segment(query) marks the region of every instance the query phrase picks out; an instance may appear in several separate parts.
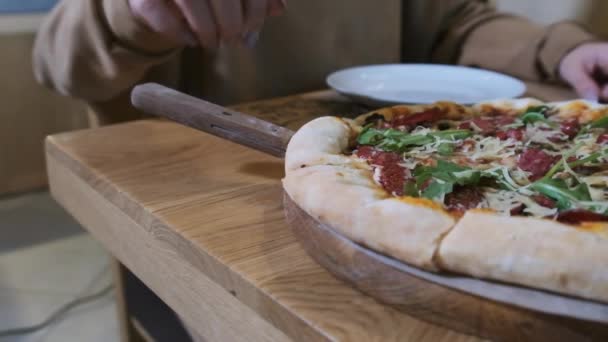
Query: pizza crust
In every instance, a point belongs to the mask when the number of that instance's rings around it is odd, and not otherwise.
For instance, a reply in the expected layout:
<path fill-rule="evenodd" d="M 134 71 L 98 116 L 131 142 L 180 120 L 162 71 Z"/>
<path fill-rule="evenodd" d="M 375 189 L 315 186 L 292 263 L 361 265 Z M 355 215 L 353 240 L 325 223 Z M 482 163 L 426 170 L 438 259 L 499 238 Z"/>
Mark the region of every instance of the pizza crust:
<path fill-rule="evenodd" d="M 600 104 L 599 103 L 586 100 L 575 100 L 571 101 L 567 101 L 548 103 L 548 105 L 556 107 L 558 110 L 557 116 L 566 119 L 576 119 L 581 123 L 587 123 L 598 119 L 602 117 L 608 116 L 608 106 Z"/>
<path fill-rule="evenodd" d="M 446 119 L 458 119 L 473 115 L 470 107 L 466 107 L 452 102 L 443 102 L 439 102 L 427 105 L 400 105 L 378 109 L 374 111 L 361 115 L 354 119 L 353 123 L 361 127 L 365 125 L 367 118 L 376 115 L 382 115 L 388 122 L 394 117 L 400 115 L 409 115 L 421 112 L 433 108 L 438 108 L 446 114 Z"/>
<path fill-rule="evenodd" d="M 432 260 L 442 236 L 454 225 L 454 219 L 449 215 L 432 207 L 401 200 L 388 194 L 371 180 L 371 171 L 352 168 L 351 166 L 317 165 L 290 171 L 283 180 L 283 187 L 291 199 L 310 215 L 319 221 L 328 225 L 352 240 L 409 264 L 429 270 L 439 270 Z"/>
<path fill-rule="evenodd" d="M 432 106 L 397 106 L 376 110 L 352 120 L 329 117 L 318 118 L 304 125 L 292 138 L 288 146 L 285 159 L 286 176 L 283 180 L 283 187 L 292 200 L 310 215 L 356 242 L 406 263 L 432 271 L 443 270 L 550 290 L 562 293 L 608 302 L 608 267 L 604 264 L 608 257 L 608 233 L 602 234 L 543 219 L 501 216 L 490 212 L 470 211 L 458 222 L 438 205 L 433 206 L 423 200 L 406 197 L 394 198 L 372 180 L 372 169 L 364 160 L 345 154 L 362 128 L 367 117 L 378 113 L 388 119 L 400 114 L 413 114 Z M 561 116 L 572 117 L 575 109 L 585 104 L 587 111 L 575 117 L 582 122 L 608 115 L 608 108 L 579 101 L 555 103 Z M 536 99 L 490 101 L 476 105 L 478 111 L 484 106 L 493 106 L 511 115 L 529 107 L 544 104 Z M 446 110 L 453 110 L 452 118 L 473 116 L 472 109 L 454 104 L 444 103 Z M 599 224 L 602 230 L 608 231 L 608 225 Z"/>
<path fill-rule="evenodd" d="M 287 147 L 285 157 L 285 169 L 287 174 L 290 171 L 305 167 L 317 165 L 341 165 L 353 163 L 353 159 L 344 155 L 351 142 L 357 135 L 354 125 L 348 120 L 335 117 L 322 117 L 311 121 L 306 124 L 294 134 Z M 367 164 L 360 161 L 361 167 Z"/>
<path fill-rule="evenodd" d="M 437 260 L 441 268 L 449 271 L 540 288 L 608 302 L 608 236 L 586 231 L 550 220 L 532 218 L 500 216 L 482 211 L 468 211 L 443 240 L 438 251 Z"/>
<path fill-rule="evenodd" d="M 477 111 L 484 112 L 490 109 L 494 108 L 502 110 L 510 114 L 515 114 L 530 107 L 540 106 L 545 103 L 535 98 L 521 98 L 519 99 L 500 99 L 488 101 L 481 102 L 474 105 L 473 108 Z"/>

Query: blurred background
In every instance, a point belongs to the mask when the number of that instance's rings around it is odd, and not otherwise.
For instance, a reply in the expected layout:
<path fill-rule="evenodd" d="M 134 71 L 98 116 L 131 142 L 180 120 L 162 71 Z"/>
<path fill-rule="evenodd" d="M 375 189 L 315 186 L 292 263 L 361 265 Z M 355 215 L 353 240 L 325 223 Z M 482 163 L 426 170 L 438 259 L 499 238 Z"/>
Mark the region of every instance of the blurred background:
<path fill-rule="evenodd" d="M 38 323 L 67 301 L 109 282 L 108 259 L 101 247 L 82 231 L 74 221 L 56 205 L 45 190 L 46 182 L 43 148 L 44 137 L 52 133 L 87 128 L 86 106 L 77 101 L 56 95 L 38 85 L 32 75 L 30 55 L 36 31 L 45 14 L 56 4 L 56 0 L 0 0 L 0 239 L 0 330 Z M 75 311 L 45 331 L 6 341 L 111 341 L 119 339 L 112 295 Z M 502 11 L 517 13 L 538 22 L 546 24 L 565 19 L 575 19 L 584 23 L 595 33 L 604 36 L 608 33 L 608 23 L 604 20 L 608 9 L 608 2 L 604 0 L 495 0 L 497 7 Z"/>
<path fill-rule="evenodd" d="M 2 52 L 0 63 L 0 88 L 3 100 L 0 112 L 0 194 L 16 193 L 44 187 L 45 176 L 41 141 L 47 134 L 86 127 L 87 123 L 84 106 L 76 101 L 58 96 L 37 85 L 32 75 L 30 58 L 31 50 L 36 30 L 46 11 L 50 9 L 56 0 L 0 0 L 0 48 Z M 585 23 L 596 33 L 604 35 L 608 34 L 608 23 L 604 20 L 608 9 L 608 2 L 600 0 L 494 0 L 499 10 L 517 13 L 542 23 L 549 23 L 564 19 L 575 19 Z"/>
<path fill-rule="evenodd" d="M 54 0 L 0 0 L 0 120 L 0 331 L 40 323 L 68 302 L 98 290 L 111 282 L 111 275 L 108 269 L 109 259 L 104 250 L 80 228 L 78 224 L 54 202 L 45 190 L 46 180 L 43 147 L 43 138 L 50 133 L 86 128 L 87 124 L 84 105 L 73 100 L 59 96 L 39 86 L 33 77 L 30 57 L 36 31 L 45 15 L 57 1 Z M 71 311 L 68 316 L 35 333 L 14 337 L 0 337 L 0 341 L 117 341 L 119 333 L 114 299 L 110 294 Z"/>

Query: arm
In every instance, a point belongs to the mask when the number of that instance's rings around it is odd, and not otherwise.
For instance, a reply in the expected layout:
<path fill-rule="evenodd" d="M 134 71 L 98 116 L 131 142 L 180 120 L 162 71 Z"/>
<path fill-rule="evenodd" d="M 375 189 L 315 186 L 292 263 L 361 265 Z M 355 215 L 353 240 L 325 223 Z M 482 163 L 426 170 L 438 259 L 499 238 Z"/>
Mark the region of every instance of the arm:
<path fill-rule="evenodd" d="M 523 18 L 512 15 L 498 13 L 485 1 L 458 1 L 446 22 L 443 34 L 437 42 L 434 52 L 435 60 L 446 63 L 455 63 L 480 67 L 506 73 L 532 81 L 554 81 L 559 79 L 559 65 L 562 58 L 576 47 L 595 38 L 580 26 L 570 22 L 558 23 L 547 27 L 543 27 Z"/>
<path fill-rule="evenodd" d="M 104 102 L 118 97 L 143 78 L 149 68 L 167 61 L 178 51 L 180 45 L 149 30 L 135 19 L 126 0 L 63 0 L 52 12 L 41 27 L 35 42 L 33 56 L 34 71 L 38 81 L 62 94 L 76 97 L 92 102 Z"/>
<path fill-rule="evenodd" d="M 199 0 L 195 1 L 171 0 L 62 0 L 49 16 L 40 30 L 35 43 L 33 60 L 35 75 L 40 82 L 60 93 L 86 100 L 93 111 L 91 124 L 106 124 L 139 118 L 142 114 L 130 105 L 130 89 L 141 81 L 154 81 L 175 87 L 179 80 L 179 51 L 184 45 L 207 47 L 214 47 L 220 42 L 229 42 L 244 33 L 245 42 L 251 43 L 250 37 L 260 30 L 265 17 L 279 15 L 285 10 L 285 1 L 277 0 Z"/>

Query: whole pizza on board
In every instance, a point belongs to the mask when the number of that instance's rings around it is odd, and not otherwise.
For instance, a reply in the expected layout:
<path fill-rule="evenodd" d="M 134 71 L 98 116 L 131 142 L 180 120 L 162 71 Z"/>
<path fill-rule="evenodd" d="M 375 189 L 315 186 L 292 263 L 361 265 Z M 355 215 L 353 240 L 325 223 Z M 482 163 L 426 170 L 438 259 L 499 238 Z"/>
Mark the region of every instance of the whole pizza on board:
<path fill-rule="evenodd" d="M 322 117 L 307 123 L 291 139 L 286 154 L 284 188 L 291 199 L 310 215 L 358 243 L 412 265 L 431 271 L 445 271 L 518 284 L 608 302 L 608 107 L 580 100 L 546 104 L 532 98 L 486 102 L 469 107 L 447 102 L 421 106 L 397 106 L 378 110 L 353 119 Z"/>

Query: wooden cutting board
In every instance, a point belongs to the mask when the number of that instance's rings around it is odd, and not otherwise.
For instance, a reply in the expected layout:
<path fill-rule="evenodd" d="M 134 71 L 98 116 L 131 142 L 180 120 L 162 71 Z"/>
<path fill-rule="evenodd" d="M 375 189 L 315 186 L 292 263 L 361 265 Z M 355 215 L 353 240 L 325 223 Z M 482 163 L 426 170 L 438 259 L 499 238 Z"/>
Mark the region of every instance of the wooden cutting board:
<path fill-rule="evenodd" d="M 608 340 L 608 305 L 527 288 L 453 275 L 437 274 L 420 270 L 356 244 L 313 218 L 301 209 L 285 194 L 284 203 L 287 220 L 298 240 L 312 258 L 337 277 L 350 283 L 363 292 L 412 316 L 466 333 L 495 340 L 514 341 L 549 341 Z"/>
<path fill-rule="evenodd" d="M 301 244 L 316 261 L 337 277 L 350 283 L 363 292 L 410 315 L 463 332 L 496 340 L 515 341 L 560 341 L 593 340 L 608 341 L 608 305 L 533 289 L 449 274 L 436 274 L 420 270 L 356 244 L 310 216 L 285 195 L 284 202 L 285 214 L 288 222 Z M 144 85 L 134 89 L 133 100 L 135 106 L 149 113 L 166 117 L 186 125 L 262 151 L 281 158 L 292 132 L 284 128 L 189 96 L 158 85 Z"/>

